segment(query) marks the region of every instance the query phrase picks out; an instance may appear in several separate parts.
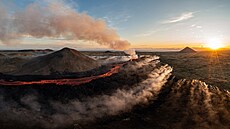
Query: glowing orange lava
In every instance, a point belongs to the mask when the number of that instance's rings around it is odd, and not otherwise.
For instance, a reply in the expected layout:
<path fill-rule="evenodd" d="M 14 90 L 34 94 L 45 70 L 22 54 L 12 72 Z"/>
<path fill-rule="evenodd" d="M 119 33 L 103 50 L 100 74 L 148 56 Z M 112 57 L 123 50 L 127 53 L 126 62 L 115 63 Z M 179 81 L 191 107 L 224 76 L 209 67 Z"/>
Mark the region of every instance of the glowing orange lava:
<path fill-rule="evenodd" d="M 29 82 L 23 81 L 12 81 L 14 82 L 8 81 L 0 80 L 0 85 L 13 86 L 31 85 L 35 85 L 38 84 L 42 85 L 47 84 L 66 85 L 76 86 L 82 84 L 90 82 L 93 80 L 106 77 L 110 76 L 116 73 L 118 73 L 120 68 L 123 64 L 118 64 L 120 65 L 117 65 L 111 69 L 106 73 L 100 75 L 87 77 L 72 79 L 63 79 L 47 80 L 33 81 Z"/>

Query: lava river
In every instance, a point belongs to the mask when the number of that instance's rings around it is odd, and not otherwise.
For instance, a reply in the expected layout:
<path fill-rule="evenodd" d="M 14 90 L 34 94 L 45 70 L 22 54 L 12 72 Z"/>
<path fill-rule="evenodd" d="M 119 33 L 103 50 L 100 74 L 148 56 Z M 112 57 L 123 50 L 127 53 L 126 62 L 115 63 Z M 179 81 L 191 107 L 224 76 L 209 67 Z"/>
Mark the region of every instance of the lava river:
<path fill-rule="evenodd" d="M 65 85 L 70 85 L 75 86 L 86 83 L 91 82 L 93 80 L 106 77 L 110 76 L 116 73 L 118 73 L 118 72 L 120 68 L 123 64 L 119 64 L 117 65 L 112 68 L 107 72 L 106 73 L 94 76 L 80 78 L 70 79 L 59 79 L 47 80 L 31 81 L 30 82 L 24 81 L 10 81 L 0 80 L 0 85 L 13 86 L 31 85 L 36 84 L 48 84 Z"/>

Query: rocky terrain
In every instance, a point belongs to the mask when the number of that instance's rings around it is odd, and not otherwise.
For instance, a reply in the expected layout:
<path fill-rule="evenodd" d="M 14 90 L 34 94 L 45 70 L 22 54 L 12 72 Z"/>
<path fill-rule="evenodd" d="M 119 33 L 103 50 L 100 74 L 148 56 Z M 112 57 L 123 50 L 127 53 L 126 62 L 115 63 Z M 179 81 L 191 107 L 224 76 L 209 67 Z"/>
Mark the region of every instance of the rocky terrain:
<path fill-rule="evenodd" d="M 178 79 L 172 76 L 167 83 L 163 86 L 157 98 L 157 99 L 150 101 L 149 104 L 136 106 L 128 112 L 113 116 L 106 117 L 93 122 L 90 124 L 76 124 L 75 127 L 81 127 L 85 129 L 90 129 L 92 126 L 96 129 L 153 129 L 192 129 L 228 129 L 230 125 L 230 108 L 229 110 L 230 93 L 227 91 L 223 91 L 215 87 L 209 86 L 203 82 L 196 80 L 192 80 Z"/>
<path fill-rule="evenodd" d="M 230 90 L 230 80 L 229 82 L 230 76 L 230 51 L 226 50 L 224 51 L 199 51 L 195 53 L 189 53 L 169 52 L 140 52 L 137 54 L 152 55 L 157 55 L 159 56 L 161 61 L 168 64 L 173 67 L 173 74 L 177 77 L 183 79 L 190 79 L 188 80 L 196 79 L 205 82 L 210 85 L 217 86 L 222 89 L 226 89 Z"/>
<path fill-rule="evenodd" d="M 178 58 L 182 60 L 186 58 L 186 62 L 191 62 L 193 56 L 189 54 L 174 53 L 174 54 L 162 53 L 160 60 L 158 56 L 142 55 L 136 60 L 123 62 L 121 67 L 117 73 L 94 80 L 77 86 L 48 84 L 44 85 L 40 84 L 13 86 L 0 85 L 0 117 L 0 122 L 1 128 L 8 129 L 28 129 L 33 128 L 40 129 L 89 129 L 93 128 L 98 129 L 150 129 L 154 128 L 159 129 L 168 129 L 172 128 L 181 129 L 187 128 L 188 129 L 228 129 L 230 121 L 230 94 L 228 90 L 209 85 L 202 81 L 195 79 L 185 79 L 189 76 L 179 76 L 179 65 L 185 65 L 179 63 L 175 65 L 172 57 Z M 200 62 L 200 55 L 194 59 Z M 165 64 L 171 59 L 170 65 Z M 195 67 L 194 61 L 194 66 L 190 64 L 190 67 Z M 186 74 L 191 74 L 188 70 Z M 24 76 L 19 76 L 23 78 Z"/>

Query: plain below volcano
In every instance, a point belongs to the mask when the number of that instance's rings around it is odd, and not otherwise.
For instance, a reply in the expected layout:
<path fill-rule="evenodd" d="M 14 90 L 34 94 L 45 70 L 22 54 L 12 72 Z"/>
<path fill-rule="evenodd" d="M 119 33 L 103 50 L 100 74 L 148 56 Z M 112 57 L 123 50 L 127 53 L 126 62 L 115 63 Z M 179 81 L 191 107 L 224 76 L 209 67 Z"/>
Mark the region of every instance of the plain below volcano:
<path fill-rule="evenodd" d="M 68 48 L 64 48 L 60 50 L 47 55 L 33 58 L 28 61 L 24 64 L 22 65 L 20 69 L 12 73 L 14 75 L 47 75 L 56 74 L 71 73 L 82 72 L 91 70 L 100 66 L 100 64 L 95 60 L 88 57 L 81 53 L 76 50 Z"/>

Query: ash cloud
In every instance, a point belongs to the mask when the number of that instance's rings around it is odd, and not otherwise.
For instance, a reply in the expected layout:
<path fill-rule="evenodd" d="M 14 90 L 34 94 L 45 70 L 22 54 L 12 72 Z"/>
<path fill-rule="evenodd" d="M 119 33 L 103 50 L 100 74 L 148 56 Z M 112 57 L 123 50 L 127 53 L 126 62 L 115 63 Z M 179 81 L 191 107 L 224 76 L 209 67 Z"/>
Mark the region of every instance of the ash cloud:
<path fill-rule="evenodd" d="M 128 48 L 130 44 L 129 42 L 120 38 L 116 31 L 106 25 L 105 21 L 99 19 L 95 19 L 85 13 L 80 13 L 75 10 L 63 2 L 59 1 L 54 1 L 50 2 L 46 2 L 42 4 L 38 2 L 33 3 L 29 5 L 23 10 L 19 10 L 13 13 L 11 13 L 4 8 L 4 4 L 0 1 L 0 39 L 3 43 L 7 44 L 17 39 L 27 36 L 38 38 L 48 37 L 51 38 L 56 38 L 65 37 L 66 39 L 77 40 L 92 41 L 98 43 L 98 44 L 107 46 L 111 48 L 116 49 L 124 50 Z"/>

